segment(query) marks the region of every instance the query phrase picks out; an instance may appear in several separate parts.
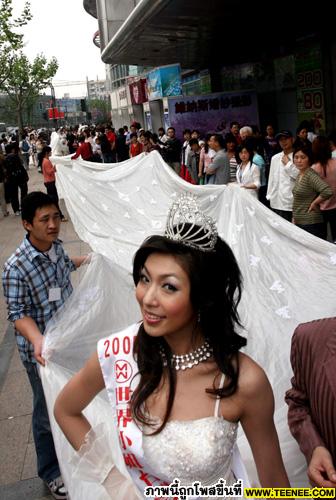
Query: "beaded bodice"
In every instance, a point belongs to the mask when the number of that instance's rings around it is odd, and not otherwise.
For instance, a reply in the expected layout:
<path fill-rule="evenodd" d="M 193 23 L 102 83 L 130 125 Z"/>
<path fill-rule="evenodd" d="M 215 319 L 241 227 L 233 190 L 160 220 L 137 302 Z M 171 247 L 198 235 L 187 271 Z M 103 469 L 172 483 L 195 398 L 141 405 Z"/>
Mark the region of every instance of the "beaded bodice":
<path fill-rule="evenodd" d="M 219 415 L 219 405 L 220 401 L 217 397 L 213 416 L 192 420 L 169 420 L 160 434 L 150 435 L 153 431 L 152 427 L 147 428 L 143 434 L 143 449 L 147 462 L 160 478 L 170 483 L 176 478 L 180 480 L 182 485 L 190 485 L 195 481 L 199 481 L 204 485 L 211 485 L 217 482 L 219 478 L 226 479 L 228 485 L 235 481 L 231 470 L 233 450 L 236 441 L 238 424 L 226 420 Z M 223 388 L 225 378 L 223 374 L 218 388 Z M 161 421 L 157 416 L 154 420 L 159 425 Z"/>
<path fill-rule="evenodd" d="M 170 482 L 178 477 L 183 485 L 191 485 L 193 481 L 200 481 L 205 485 L 215 484 L 219 478 L 226 479 L 229 485 L 233 482 L 233 476 L 231 472 L 231 465 L 233 449 L 236 441 L 238 424 L 227 421 L 220 417 L 212 416 L 196 420 L 180 421 L 169 421 L 160 433 L 153 436 L 143 435 L 143 447 L 146 460 L 153 470 L 157 473 L 160 478 Z"/>

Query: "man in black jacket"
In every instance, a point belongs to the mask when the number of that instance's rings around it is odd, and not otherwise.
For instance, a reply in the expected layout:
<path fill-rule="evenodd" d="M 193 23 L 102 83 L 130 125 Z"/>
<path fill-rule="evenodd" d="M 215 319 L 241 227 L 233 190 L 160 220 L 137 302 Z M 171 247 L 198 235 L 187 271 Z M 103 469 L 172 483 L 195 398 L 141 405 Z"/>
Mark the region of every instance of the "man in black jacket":
<path fill-rule="evenodd" d="M 4 167 L 7 174 L 7 185 L 12 207 L 13 211 L 16 216 L 20 216 L 20 207 L 18 195 L 18 190 L 20 187 L 20 198 L 22 203 L 23 198 L 27 195 L 28 189 L 28 182 L 29 178 L 27 172 L 24 167 L 19 156 L 19 149 L 17 143 L 11 143 L 6 146 L 6 157 Z"/>
<path fill-rule="evenodd" d="M 169 127 L 167 130 L 167 134 L 168 138 L 165 144 L 164 149 L 165 150 L 164 157 L 166 161 L 173 170 L 178 174 L 180 173 L 181 164 L 180 162 L 182 146 L 181 141 L 175 137 L 175 131 L 174 127 Z"/>

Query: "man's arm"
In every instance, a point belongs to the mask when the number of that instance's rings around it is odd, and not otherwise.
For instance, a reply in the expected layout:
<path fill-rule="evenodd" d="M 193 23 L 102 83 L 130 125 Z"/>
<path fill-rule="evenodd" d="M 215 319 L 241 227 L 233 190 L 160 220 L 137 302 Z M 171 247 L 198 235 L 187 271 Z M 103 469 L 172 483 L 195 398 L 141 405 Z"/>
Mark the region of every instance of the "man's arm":
<path fill-rule="evenodd" d="M 210 163 L 206 169 L 206 174 L 210 175 L 216 173 L 217 169 L 223 164 L 223 158 L 219 153 L 219 156 L 216 152 L 216 154 L 213 158 L 213 161 Z"/>
<path fill-rule="evenodd" d="M 34 349 L 34 356 L 37 362 L 43 366 L 45 365 L 45 361 L 41 354 L 42 354 L 43 340 L 43 336 L 40 331 L 35 321 L 31 317 L 25 316 L 23 318 L 19 319 L 14 322 L 15 329 L 33 345 Z"/>
<path fill-rule="evenodd" d="M 31 306 L 31 302 L 28 288 L 24 281 L 20 277 L 19 273 L 15 267 L 5 267 L 2 277 L 4 294 L 7 303 L 8 313 L 8 320 L 13 322 L 16 329 L 23 337 L 33 344 L 34 348 L 34 355 L 37 361 L 43 365 L 45 364 L 44 360 L 41 356 L 42 348 L 43 336 L 34 320 L 30 316 Z"/>
<path fill-rule="evenodd" d="M 310 415 L 310 403 L 305 386 L 304 369 L 301 365 L 300 341 L 296 329 L 292 339 L 291 358 L 291 362 L 294 374 L 292 381 L 292 388 L 287 391 L 285 399 L 289 407 L 288 412 L 288 422 L 291 433 L 297 441 L 301 450 L 305 456 L 308 464 L 308 469 L 307 473 L 311 484 L 321 487 L 336 487 L 336 474 L 331 455 L 325 445 L 321 436 Z"/>
<path fill-rule="evenodd" d="M 210 175 L 214 174 L 219 167 L 220 165 L 220 159 L 216 159 L 216 155 L 213 159 L 213 160 L 208 166 L 206 169 L 206 174 Z"/>
<path fill-rule="evenodd" d="M 294 375 L 291 381 L 293 387 L 286 392 L 285 400 L 288 405 L 288 425 L 293 436 L 297 441 L 303 454 L 304 454 L 308 463 L 310 462 L 313 451 L 317 446 L 321 446 L 325 447 L 323 440 L 318 431 L 311 417 L 309 399 L 306 390 L 304 371 L 304 367 L 301 366 L 300 340 L 298 338 L 298 329 L 296 329 L 292 338 L 291 357 L 291 363 Z"/>

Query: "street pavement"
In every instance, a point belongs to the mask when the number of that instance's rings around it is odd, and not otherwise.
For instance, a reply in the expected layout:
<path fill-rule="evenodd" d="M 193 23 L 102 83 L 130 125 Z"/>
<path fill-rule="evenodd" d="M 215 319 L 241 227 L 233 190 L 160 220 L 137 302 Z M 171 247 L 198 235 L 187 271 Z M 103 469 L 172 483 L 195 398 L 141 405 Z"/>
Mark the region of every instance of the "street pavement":
<path fill-rule="evenodd" d="M 33 441 L 31 426 L 32 402 L 32 394 L 27 375 L 18 355 L 12 326 L 7 322 L 7 314 L 5 301 L 1 291 L 0 296 L 0 500 L 48 500 L 52 498 L 43 482 L 37 477 L 35 448 Z M 21 222 L 21 217 L 15 216 L 9 204 L 10 216 L 4 219 L 0 213 L 0 266 L 2 271 L 3 264 L 19 245 L 25 235 Z M 60 237 L 63 241 L 65 249 L 70 256 L 85 255 L 90 251 L 90 247 L 79 239 L 68 215 L 69 221 L 62 223 Z M 29 172 L 29 192 L 36 190 L 45 191 L 42 175 L 37 172 L 36 168 L 31 166 Z M 63 213 L 67 215 L 62 199 L 61 206 Z M 76 287 L 76 273 L 73 273 L 73 283 Z"/>

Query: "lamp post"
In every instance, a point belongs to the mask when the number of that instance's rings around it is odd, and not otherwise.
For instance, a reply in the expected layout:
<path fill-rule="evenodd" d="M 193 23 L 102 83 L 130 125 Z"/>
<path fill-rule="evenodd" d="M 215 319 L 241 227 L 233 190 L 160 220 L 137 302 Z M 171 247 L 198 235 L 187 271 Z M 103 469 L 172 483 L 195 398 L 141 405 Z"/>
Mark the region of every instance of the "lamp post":
<path fill-rule="evenodd" d="M 53 120 L 55 128 L 56 130 L 57 126 L 57 119 L 55 115 L 56 101 L 55 95 L 55 91 L 52 83 L 50 83 L 51 92 L 52 104 L 52 112 Z"/>

